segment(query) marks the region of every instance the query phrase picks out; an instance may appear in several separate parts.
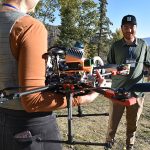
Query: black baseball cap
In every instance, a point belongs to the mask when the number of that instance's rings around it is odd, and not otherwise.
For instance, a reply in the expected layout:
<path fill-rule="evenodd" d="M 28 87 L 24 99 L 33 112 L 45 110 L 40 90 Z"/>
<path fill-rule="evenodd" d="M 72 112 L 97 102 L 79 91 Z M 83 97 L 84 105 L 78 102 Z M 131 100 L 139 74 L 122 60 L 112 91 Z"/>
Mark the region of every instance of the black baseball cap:
<path fill-rule="evenodd" d="M 122 24 L 120 25 L 123 25 L 129 23 L 134 24 L 132 25 L 137 25 L 136 17 L 132 15 L 128 15 L 124 16 L 122 20 Z"/>

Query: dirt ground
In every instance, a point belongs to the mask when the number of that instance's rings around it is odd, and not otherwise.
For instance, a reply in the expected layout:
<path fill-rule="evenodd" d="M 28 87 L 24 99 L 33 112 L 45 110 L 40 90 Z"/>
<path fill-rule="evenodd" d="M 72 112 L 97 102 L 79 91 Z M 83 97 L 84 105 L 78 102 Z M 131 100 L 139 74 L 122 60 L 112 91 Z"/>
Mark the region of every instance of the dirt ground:
<path fill-rule="evenodd" d="M 105 141 L 105 137 L 107 129 L 108 120 L 108 116 L 104 116 L 98 115 L 96 116 L 75 117 L 73 117 L 72 131 L 73 133 L 73 141 L 78 142 L 76 141 L 83 142 L 100 143 L 104 143 Z M 139 123 L 136 136 L 136 140 L 134 148 L 136 150 L 150 150 L 150 94 L 146 94 L 146 96 L 143 113 L 142 114 Z M 108 113 L 109 107 L 109 100 L 103 97 L 104 96 L 99 96 L 94 102 L 87 105 L 82 106 L 83 115 L 84 114 L 97 114 Z M 116 135 L 116 142 L 112 150 L 122 150 L 125 145 L 126 126 L 125 117 L 125 112 L 124 114 L 118 128 Z M 73 145 L 63 144 L 63 150 L 104 150 L 103 146 L 80 145 L 78 144 Z M 58 117 L 57 119 L 61 134 L 62 140 L 68 140 L 67 134 L 68 135 L 67 117 Z M 66 110 L 57 111 L 56 112 L 57 115 L 62 115 L 67 114 Z M 78 114 L 77 110 L 79 110 L 77 108 L 73 108 L 73 114 Z"/>

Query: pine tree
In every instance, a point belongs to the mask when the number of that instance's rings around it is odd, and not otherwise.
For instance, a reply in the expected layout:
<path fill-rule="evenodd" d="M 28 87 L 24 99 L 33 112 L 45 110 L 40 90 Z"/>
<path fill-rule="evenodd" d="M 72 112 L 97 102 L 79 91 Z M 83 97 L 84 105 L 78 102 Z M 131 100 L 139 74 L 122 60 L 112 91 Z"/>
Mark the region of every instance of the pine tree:
<path fill-rule="evenodd" d="M 89 43 L 91 36 L 92 36 L 96 33 L 98 24 L 98 12 L 96 11 L 97 9 L 97 4 L 90 0 L 82 1 L 84 0 L 71 0 L 73 1 L 65 0 L 59 0 L 60 7 L 61 25 L 59 28 L 60 30 L 60 43 L 61 43 L 66 46 L 72 46 L 75 41 L 79 41 L 85 43 L 83 44 Z"/>
<path fill-rule="evenodd" d="M 45 25 L 49 25 L 51 23 L 55 20 L 54 12 L 57 10 L 59 5 L 58 6 L 58 1 L 56 0 L 43 0 L 39 2 L 36 8 L 35 14 L 34 12 L 32 15 L 32 16 L 42 21 Z"/>
<path fill-rule="evenodd" d="M 112 24 L 109 19 L 106 15 L 107 9 L 106 5 L 108 4 L 107 1 L 108 0 L 99 0 L 100 7 L 99 8 L 100 17 L 99 20 L 99 28 L 98 37 L 98 41 L 97 52 L 98 56 L 100 56 L 100 52 L 104 52 L 103 53 L 108 51 L 110 40 L 111 35 L 111 31 L 109 27 L 111 24 L 112 26 Z"/>
<path fill-rule="evenodd" d="M 112 33 L 112 43 L 124 37 L 123 36 L 121 29 L 119 28 L 120 29 L 116 29 L 115 33 Z"/>

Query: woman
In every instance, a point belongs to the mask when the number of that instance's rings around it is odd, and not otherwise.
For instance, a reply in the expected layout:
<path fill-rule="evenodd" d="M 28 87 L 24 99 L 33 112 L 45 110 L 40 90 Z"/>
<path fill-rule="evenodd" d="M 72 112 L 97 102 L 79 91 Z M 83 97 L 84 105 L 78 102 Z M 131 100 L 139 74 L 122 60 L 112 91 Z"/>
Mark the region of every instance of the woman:
<path fill-rule="evenodd" d="M 0 11 L 0 59 L 1 57 L 0 66 L 1 70 L 0 81 L 0 88 L 3 89 L 7 87 L 24 87 L 19 91 L 25 91 L 33 88 L 45 86 L 45 61 L 43 56 L 47 51 L 47 31 L 42 23 L 27 14 L 29 12 L 34 11 L 35 8 L 39 1 L 40 0 L 5 0 L 2 4 Z M 0 104 L 0 150 L 49 150 L 61 150 L 62 148 L 60 143 L 40 142 L 39 143 L 39 139 L 54 140 L 59 140 L 60 138 L 59 131 L 56 123 L 56 119 L 52 112 L 54 110 L 59 109 L 66 108 L 67 104 L 66 97 L 61 94 L 57 94 L 50 92 L 39 92 L 23 96 L 19 99 L 14 101 L 9 101 L 6 103 Z M 77 106 L 81 104 L 92 102 L 99 94 L 94 92 L 91 94 L 75 98 L 72 101 L 73 106 Z"/>

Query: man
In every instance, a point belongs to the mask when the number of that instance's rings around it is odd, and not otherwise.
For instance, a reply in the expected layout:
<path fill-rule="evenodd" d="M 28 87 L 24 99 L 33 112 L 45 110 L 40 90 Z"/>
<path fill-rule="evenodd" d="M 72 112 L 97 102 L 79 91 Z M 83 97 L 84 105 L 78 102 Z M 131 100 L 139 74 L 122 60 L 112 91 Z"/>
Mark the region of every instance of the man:
<path fill-rule="evenodd" d="M 125 15 L 122 20 L 121 29 L 123 34 L 123 38 L 122 39 L 115 42 L 112 46 L 107 59 L 109 64 L 124 64 L 128 63 L 131 64 L 130 72 L 128 76 L 123 76 L 119 75 L 112 77 L 112 87 L 115 88 L 129 88 L 133 86 L 135 84 L 144 82 L 143 73 L 143 68 L 144 66 L 149 67 L 150 65 L 150 58 L 148 48 L 146 44 L 143 40 L 136 37 L 137 23 L 135 16 L 131 15 Z M 115 103 L 111 103 L 110 108 L 110 112 L 108 130 L 106 140 L 107 145 L 105 147 L 106 150 L 111 149 L 114 142 L 115 134 L 117 130 L 118 125 L 125 110 L 126 108 L 126 119 L 127 123 L 126 136 L 126 149 L 128 150 L 132 150 L 135 142 L 135 135 L 138 121 L 142 112 L 143 107 L 144 97 L 143 93 L 132 93 L 133 96 L 137 98 L 137 103 L 131 106 L 126 107 Z"/>
<path fill-rule="evenodd" d="M 47 51 L 47 33 L 46 29 L 42 23 L 27 14 L 29 12 L 34 11 L 35 8 L 39 1 L 40 0 L 4 0 L 1 7 L 0 12 L 0 80 L 0 90 L 9 87 L 21 87 L 20 92 L 28 90 L 33 88 L 45 86 L 45 61 L 43 56 Z M 21 99 L 16 100 L 5 103 L 0 104 L 0 150 L 62 150 L 61 143 L 40 142 L 40 140 L 60 140 L 59 130 L 56 123 L 56 119 L 52 112 L 54 110 L 59 109 L 66 108 L 67 104 L 67 101 L 65 96 L 61 94 L 56 94 L 49 91 L 39 92 L 20 97 Z M 73 106 L 77 106 L 81 104 L 92 102 L 99 94 L 94 92 L 91 94 L 75 98 L 72 101 Z"/>

